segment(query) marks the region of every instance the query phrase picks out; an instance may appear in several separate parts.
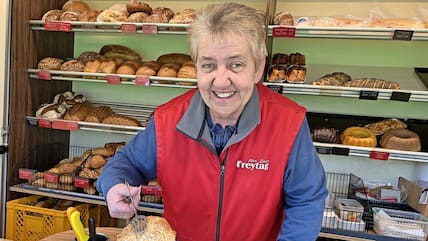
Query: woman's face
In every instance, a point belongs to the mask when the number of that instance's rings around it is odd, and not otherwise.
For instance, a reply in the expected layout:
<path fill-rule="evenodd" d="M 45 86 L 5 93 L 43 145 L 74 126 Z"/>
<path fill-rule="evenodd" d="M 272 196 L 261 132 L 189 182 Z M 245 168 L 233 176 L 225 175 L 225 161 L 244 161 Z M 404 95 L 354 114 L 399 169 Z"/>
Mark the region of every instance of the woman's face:
<path fill-rule="evenodd" d="M 204 36 L 199 39 L 198 44 L 198 56 L 196 62 L 198 87 L 205 104 L 209 107 L 210 113 L 214 123 L 218 123 L 223 126 L 235 124 L 244 108 L 251 96 L 256 84 L 262 76 L 264 68 L 265 59 L 256 70 L 255 61 L 252 55 L 250 46 L 246 38 L 236 35 L 219 40 L 215 41 L 209 36 Z"/>

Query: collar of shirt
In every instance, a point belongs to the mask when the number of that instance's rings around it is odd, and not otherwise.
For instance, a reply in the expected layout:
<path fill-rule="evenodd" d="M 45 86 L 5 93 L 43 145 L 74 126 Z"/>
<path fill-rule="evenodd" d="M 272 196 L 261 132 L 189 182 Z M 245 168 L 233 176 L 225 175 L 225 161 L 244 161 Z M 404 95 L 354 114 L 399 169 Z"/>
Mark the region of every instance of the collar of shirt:
<path fill-rule="evenodd" d="M 234 133 L 236 129 L 235 126 L 232 126 L 228 125 L 224 128 L 223 129 L 219 123 L 214 124 L 213 125 L 212 120 L 207 107 L 205 110 L 205 118 L 209 129 L 213 144 L 214 144 L 217 154 L 220 154 L 226 144 L 230 138 Z"/>

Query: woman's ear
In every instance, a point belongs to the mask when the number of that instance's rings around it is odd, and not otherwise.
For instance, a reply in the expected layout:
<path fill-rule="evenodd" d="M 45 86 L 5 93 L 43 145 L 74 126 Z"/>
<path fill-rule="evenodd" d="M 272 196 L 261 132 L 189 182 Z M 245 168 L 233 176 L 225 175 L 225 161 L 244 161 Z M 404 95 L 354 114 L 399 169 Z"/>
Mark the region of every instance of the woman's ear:
<path fill-rule="evenodd" d="M 255 80 L 254 80 L 256 84 L 260 81 L 263 76 L 266 62 L 266 57 L 263 57 L 260 62 L 255 74 Z"/>

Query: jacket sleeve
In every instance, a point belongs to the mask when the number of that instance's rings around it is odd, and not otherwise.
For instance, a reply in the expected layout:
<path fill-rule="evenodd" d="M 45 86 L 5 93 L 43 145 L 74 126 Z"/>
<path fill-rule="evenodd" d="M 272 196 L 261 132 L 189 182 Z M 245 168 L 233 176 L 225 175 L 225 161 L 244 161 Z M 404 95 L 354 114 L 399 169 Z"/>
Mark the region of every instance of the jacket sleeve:
<path fill-rule="evenodd" d="M 283 191 L 284 199 L 284 207 L 285 215 L 278 238 L 279 241 L 312 241 L 317 239 L 320 231 L 325 202 L 328 193 L 326 185 L 326 176 L 321 162 L 313 145 L 306 117 L 300 129 L 289 158 L 287 168 L 284 175 Z"/>
<path fill-rule="evenodd" d="M 137 134 L 125 147 L 110 158 L 97 182 L 97 188 L 99 192 L 105 195 L 111 187 L 119 183 L 123 183 L 127 180 L 132 185 L 136 186 L 147 182 L 156 178 L 156 139 L 154 117 L 149 122 L 146 129 Z"/>

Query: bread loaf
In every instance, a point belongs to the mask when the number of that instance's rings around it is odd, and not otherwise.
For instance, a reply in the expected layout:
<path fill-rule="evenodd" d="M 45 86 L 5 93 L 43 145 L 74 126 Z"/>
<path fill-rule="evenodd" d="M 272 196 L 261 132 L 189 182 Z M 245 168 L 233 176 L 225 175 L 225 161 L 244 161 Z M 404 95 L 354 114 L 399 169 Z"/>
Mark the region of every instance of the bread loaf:
<path fill-rule="evenodd" d="M 113 113 L 112 109 L 110 107 L 106 106 L 100 106 L 93 108 L 90 113 L 89 112 L 85 120 L 87 122 L 101 123 L 105 118 Z"/>
<path fill-rule="evenodd" d="M 135 51 L 125 46 L 121 45 L 117 45 L 111 44 L 113 45 L 105 45 L 100 49 L 99 53 L 104 56 L 110 58 L 121 58 L 125 60 L 137 60 L 141 61 L 141 56 Z"/>
<path fill-rule="evenodd" d="M 79 121 L 83 121 L 91 111 L 93 107 L 92 106 L 92 105 L 87 102 L 83 103 L 79 103 L 74 105 L 65 113 L 64 118 L 66 120 Z"/>
<path fill-rule="evenodd" d="M 156 61 L 157 62 L 161 65 L 169 63 L 175 63 L 180 65 L 184 64 L 184 63 L 192 60 L 190 55 L 181 53 L 172 53 L 168 54 L 165 54 L 158 57 Z"/>
<path fill-rule="evenodd" d="M 65 11 L 69 11 L 74 12 L 80 14 L 90 9 L 89 5 L 85 2 L 80 0 L 69 0 L 63 5 L 62 10 Z"/>
<path fill-rule="evenodd" d="M 104 119 L 102 122 L 102 123 L 107 124 L 119 125 L 132 126 L 140 127 L 141 125 L 141 123 L 137 120 L 134 118 L 118 114 L 112 114 Z"/>

